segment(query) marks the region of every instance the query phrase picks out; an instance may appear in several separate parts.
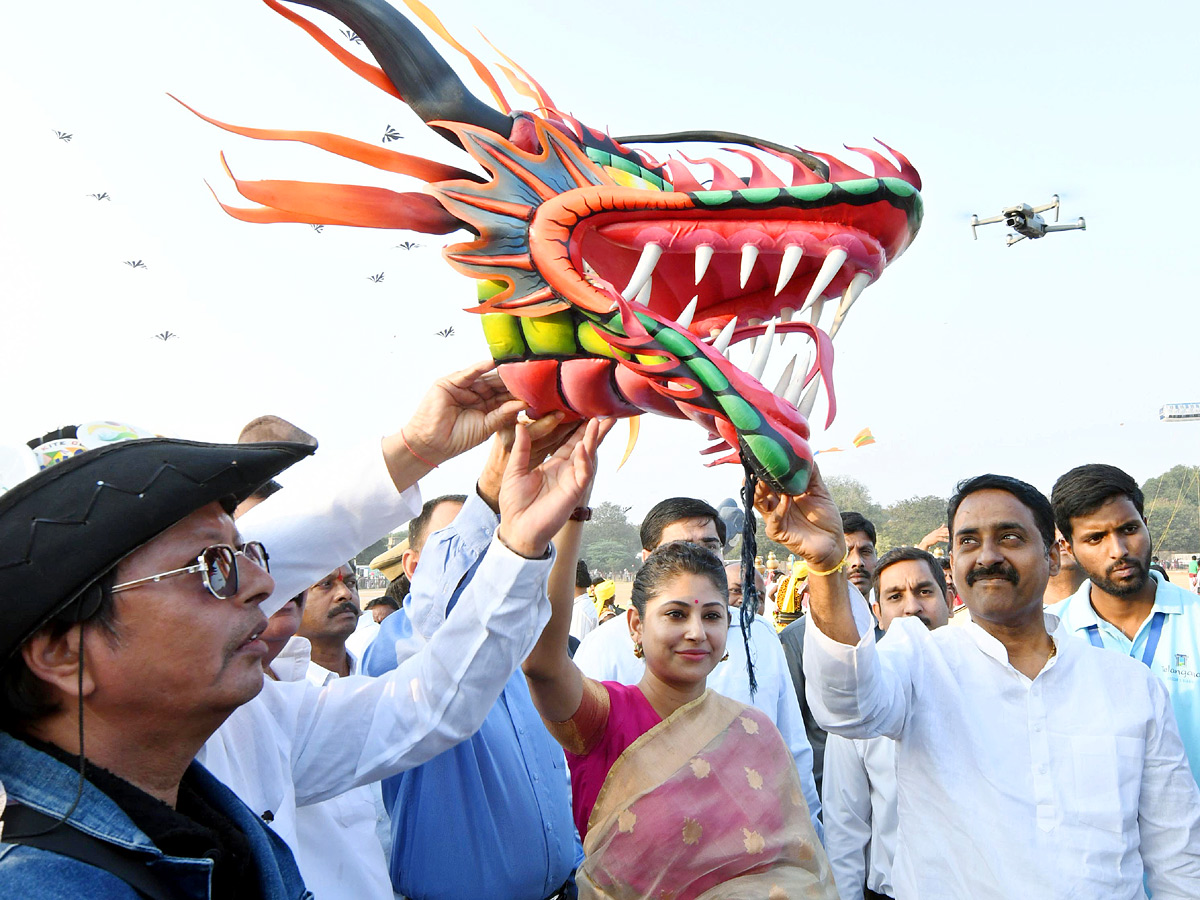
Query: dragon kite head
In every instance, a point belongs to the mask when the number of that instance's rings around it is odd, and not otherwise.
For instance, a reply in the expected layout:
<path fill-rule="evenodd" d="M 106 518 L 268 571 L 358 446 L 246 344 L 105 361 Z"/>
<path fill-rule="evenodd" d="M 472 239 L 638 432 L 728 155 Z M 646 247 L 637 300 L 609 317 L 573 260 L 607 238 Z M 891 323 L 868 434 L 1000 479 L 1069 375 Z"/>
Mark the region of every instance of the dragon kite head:
<path fill-rule="evenodd" d="M 508 387 L 538 414 L 560 409 L 570 416 L 635 416 L 645 411 L 692 419 L 708 430 L 717 462 L 743 462 L 776 490 L 804 492 L 812 467 L 807 420 L 822 380 L 829 395 L 828 425 L 837 411 L 832 392 L 832 340 L 857 297 L 915 238 L 922 216 L 919 175 L 900 153 L 858 149 L 873 165 L 870 176 L 830 156 L 723 131 L 612 137 L 560 111 L 540 85 L 510 59 L 498 67 L 517 90 L 534 101 L 537 113 L 511 111 L 494 78 L 418 0 L 403 0 L 436 34 L 466 56 L 495 97 L 499 110 L 474 97 L 419 30 L 385 0 L 294 0 L 339 18 L 372 52 L 379 69 L 350 54 L 309 21 L 274 0 L 265 3 L 300 26 L 358 74 L 407 103 L 429 125 L 470 154 L 486 176 L 331 134 L 244 128 L 203 117 L 226 130 L 260 139 L 295 140 L 426 182 L 425 192 L 402 193 L 362 186 L 234 180 L 240 193 L 261 207 L 225 210 L 241 220 L 402 228 L 440 235 L 467 228 L 476 239 L 445 248 L 449 264 L 479 281 L 479 312 L 491 352 Z M 793 359 L 773 392 L 759 383 L 776 334 L 806 333 L 816 353 L 797 368 Z M 719 143 L 749 166 L 745 177 L 715 158 L 657 160 L 645 145 Z M 727 359 L 728 347 L 743 340 L 757 343 L 753 361 L 744 371 Z M 837 304 L 828 328 L 819 327 L 827 300 Z"/>

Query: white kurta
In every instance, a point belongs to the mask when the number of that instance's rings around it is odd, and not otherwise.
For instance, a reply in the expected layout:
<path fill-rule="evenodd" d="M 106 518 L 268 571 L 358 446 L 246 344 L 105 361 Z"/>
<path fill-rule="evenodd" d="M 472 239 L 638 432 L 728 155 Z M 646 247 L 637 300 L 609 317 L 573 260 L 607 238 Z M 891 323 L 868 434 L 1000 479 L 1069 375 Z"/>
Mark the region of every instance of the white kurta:
<path fill-rule="evenodd" d="M 1010 665 L 1004 646 L 976 624 L 930 632 L 921 622 L 906 618 L 893 622 L 887 641 L 877 647 L 865 604 L 852 602 L 861 639 L 857 647 L 834 642 L 811 623 L 806 630 L 804 665 L 808 697 L 816 719 L 832 733 L 861 738 L 885 735 L 896 739 L 899 826 L 892 876 L 897 898 L 1003 900 L 1019 897 L 1143 899 L 1143 873 L 1155 900 L 1194 900 L 1200 896 L 1200 794 L 1190 773 L 1164 686 L 1139 662 L 1094 647 L 1059 630 L 1053 634 L 1057 653 L 1032 681 Z M 1046 628 L 1053 632 L 1058 620 L 1048 615 Z"/>
<path fill-rule="evenodd" d="M 878 893 L 894 897 L 891 875 L 898 821 L 895 742 L 885 737 L 855 740 L 831 734 L 826 742 L 822 796 L 825 843 L 840 900 L 862 900 L 864 886 Z"/>
<path fill-rule="evenodd" d="M 382 678 L 352 676 L 321 687 L 306 682 L 265 682 L 262 693 L 233 712 L 196 757 L 265 820 L 297 854 L 296 809 L 421 764 L 474 733 L 550 617 L 545 583 L 554 557 L 530 562 L 493 540 L 475 578 L 441 629 L 420 651 Z M 268 615 L 364 548 L 420 511 L 420 494 L 415 486 L 399 495 L 388 474 L 378 444 L 289 477 L 286 487 L 237 521 L 243 540 L 260 540 L 267 548 L 277 589 L 263 609 Z"/>
<path fill-rule="evenodd" d="M 378 828 L 381 803 L 376 801 L 381 786 L 377 782 L 351 789 L 330 799 L 297 808 L 296 825 L 299 851 L 296 860 L 307 887 L 318 898 L 388 898 L 392 893 L 385 849 L 380 842 Z M 324 687 L 340 676 L 311 661 L 311 643 L 298 635 L 290 639 L 271 667 L 282 681 L 304 680 L 318 687 Z M 357 674 L 357 660 L 352 660 L 350 675 Z"/>
<path fill-rule="evenodd" d="M 774 629 L 759 617 L 754 620 L 750 633 L 758 691 L 751 697 L 746 666 L 746 651 L 736 612 L 728 632 L 727 648 L 730 659 L 718 663 L 707 679 L 707 687 L 723 695 L 760 709 L 772 719 L 793 755 L 817 836 L 824 837 L 819 817 L 821 807 L 814 780 L 812 750 L 807 738 L 797 697 L 782 648 Z M 586 676 L 598 681 L 614 681 L 628 685 L 638 685 L 645 671 L 644 661 L 635 656 L 626 616 L 619 615 L 597 626 L 582 642 L 574 655 L 574 662 Z"/>

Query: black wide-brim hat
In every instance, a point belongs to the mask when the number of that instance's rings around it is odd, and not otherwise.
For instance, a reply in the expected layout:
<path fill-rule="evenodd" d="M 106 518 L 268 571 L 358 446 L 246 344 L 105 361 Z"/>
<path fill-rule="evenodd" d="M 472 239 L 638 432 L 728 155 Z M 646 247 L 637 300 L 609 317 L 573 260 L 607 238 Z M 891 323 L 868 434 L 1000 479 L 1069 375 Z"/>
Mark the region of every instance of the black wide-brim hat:
<path fill-rule="evenodd" d="M 312 445 L 286 442 L 226 445 L 157 438 L 121 442 L 99 449 L 87 451 L 42 471 L 0 495 L 0 662 L 8 658 L 25 640 L 64 609 L 123 558 L 198 509 L 229 497 L 241 500 L 283 470 L 316 451 Z"/>

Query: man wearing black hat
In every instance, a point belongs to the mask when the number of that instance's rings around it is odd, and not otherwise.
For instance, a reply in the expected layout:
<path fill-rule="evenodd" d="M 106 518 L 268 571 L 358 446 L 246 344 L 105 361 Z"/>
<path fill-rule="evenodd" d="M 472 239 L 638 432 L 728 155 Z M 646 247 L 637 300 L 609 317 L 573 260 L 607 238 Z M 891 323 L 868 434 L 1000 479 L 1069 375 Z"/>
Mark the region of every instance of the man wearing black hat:
<path fill-rule="evenodd" d="M 274 588 L 262 545 L 244 542 L 228 513 L 238 500 L 313 449 L 292 444 L 221 446 L 152 438 L 89 451 L 26 480 L 0 498 L 0 781 L 9 794 L 0 836 L 0 895 L 52 897 L 299 898 L 307 894 L 286 845 L 264 823 L 270 811 L 251 810 L 192 759 L 214 729 L 261 690 L 266 619 L 259 606 Z M 488 554 L 512 557 L 531 590 L 502 621 L 484 619 L 476 624 L 494 666 L 500 659 L 513 671 L 549 615 L 543 587 L 553 554 L 547 541 L 571 512 L 592 472 L 597 430 L 594 423 L 576 445 L 529 472 L 528 440 L 515 451 L 500 500 L 506 517 Z M 409 452 L 388 458 L 397 484 L 478 443 L 519 408 L 482 366 L 458 375 L 488 389 L 468 394 L 443 386 L 441 401 L 426 402 L 400 434 Z M 492 691 L 483 711 L 496 699 L 492 681 L 432 644 L 393 701 L 416 706 L 413 718 L 438 724 L 406 748 L 414 759 L 457 741 L 478 726 L 429 703 L 458 703 L 440 683 L 453 678 L 465 694 Z"/>

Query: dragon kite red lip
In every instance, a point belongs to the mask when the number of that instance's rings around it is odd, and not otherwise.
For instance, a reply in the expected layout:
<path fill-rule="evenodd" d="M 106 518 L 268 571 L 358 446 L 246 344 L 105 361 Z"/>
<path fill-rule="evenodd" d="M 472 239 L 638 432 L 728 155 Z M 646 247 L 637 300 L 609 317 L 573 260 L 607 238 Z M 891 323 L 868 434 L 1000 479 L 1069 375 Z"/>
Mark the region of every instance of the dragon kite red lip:
<path fill-rule="evenodd" d="M 644 411 L 692 419 L 711 433 L 714 462 L 743 462 L 776 490 L 801 493 L 813 467 L 806 420 L 822 380 L 829 393 L 829 422 L 837 411 L 832 392 L 832 340 L 858 297 L 914 239 L 922 218 L 919 175 L 903 155 L 851 147 L 871 162 L 870 176 L 830 156 L 729 132 L 690 132 L 613 138 L 560 111 L 542 87 L 508 57 L 498 67 L 517 90 L 534 101 L 537 114 L 511 111 L 495 79 L 418 0 L 404 0 L 416 16 L 470 61 L 501 108 L 490 107 L 471 94 L 413 23 L 383 0 L 295 0 L 337 17 L 358 35 L 380 65 L 378 69 L 350 54 L 309 21 L 276 0 L 263 2 L 301 27 L 356 73 L 407 103 L 431 127 L 466 151 L 487 176 L 336 135 L 239 127 L 203 117 L 226 130 L 258 139 L 301 141 L 381 169 L 425 181 L 425 193 L 404 193 L 368 186 L 234 180 L 239 192 L 260 207 L 224 210 L 243 221 L 357 225 L 447 234 L 465 227 L 477 237 L 446 248 L 445 257 L 454 268 L 478 280 L 483 330 L 505 383 L 538 414 L 560 409 L 570 416 L 634 416 Z M 806 334 L 815 350 L 806 364 L 788 366 L 774 392 L 759 383 L 775 336 L 790 332 Z M 713 157 L 657 160 L 646 146 L 716 144 L 751 169 L 746 177 Z M 725 356 L 732 343 L 758 340 L 754 359 L 744 372 Z M 827 301 L 838 302 L 827 330 L 819 327 Z"/>

